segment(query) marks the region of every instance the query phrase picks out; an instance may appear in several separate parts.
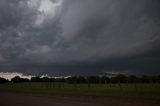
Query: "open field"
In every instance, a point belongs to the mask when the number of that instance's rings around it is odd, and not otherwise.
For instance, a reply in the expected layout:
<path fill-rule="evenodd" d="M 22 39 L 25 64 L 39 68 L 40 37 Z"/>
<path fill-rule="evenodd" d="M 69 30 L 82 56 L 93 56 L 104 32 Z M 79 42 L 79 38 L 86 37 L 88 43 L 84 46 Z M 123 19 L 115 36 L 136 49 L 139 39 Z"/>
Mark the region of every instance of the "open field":
<path fill-rule="evenodd" d="M 90 84 L 92 85 L 84 84 L 76 84 L 58 83 L 8 83 L 6 84 L 0 84 L 0 91 L 14 92 L 25 93 L 45 94 L 56 95 L 62 95 L 79 96 L 83 96 L 108 97 L 125 99 L 144 100 L 148 99 L 151 100 L 160 100 L 160 84 L 107 84 L 109 85 L 101 84 Z"/>
<path fill-rule="evenodd" d="M 108 85 L 102 84 L 90 84 L 92 85 L 84 84 L 78 84 L 56 83 L 35 83 L 31 82 L 33 83 L 12 83 L 0 84 L 0 106 L 11 106 L 14 104 L 17 106 L 36 106 L 34 105 L 43 106 L 54 106 L 85 106 L 159 106 L 160 104 L 160 84 L 106 84 Z"/>

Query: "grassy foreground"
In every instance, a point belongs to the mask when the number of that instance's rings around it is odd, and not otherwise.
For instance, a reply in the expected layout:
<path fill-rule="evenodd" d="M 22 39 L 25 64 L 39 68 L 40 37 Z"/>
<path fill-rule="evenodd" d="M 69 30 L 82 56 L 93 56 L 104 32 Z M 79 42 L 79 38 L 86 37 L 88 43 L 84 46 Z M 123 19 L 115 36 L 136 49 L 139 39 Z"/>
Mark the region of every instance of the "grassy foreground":
<path fill-rule="evenodd" d="M 11 92 L 28 93 L 32 93 L 45 94 L 54 95 L 81 96 L 105 97 L 118 98 L 124 99 L 141 100 L 160 100 L 160 84 L 106 84 L 108 85 L 102 84 L 90 84 L 92 85 L 84 84 L 77 84 L 57 83 L 9 83 L 5 84 L 0 84 L 0 91 L 3 92 Z"/>

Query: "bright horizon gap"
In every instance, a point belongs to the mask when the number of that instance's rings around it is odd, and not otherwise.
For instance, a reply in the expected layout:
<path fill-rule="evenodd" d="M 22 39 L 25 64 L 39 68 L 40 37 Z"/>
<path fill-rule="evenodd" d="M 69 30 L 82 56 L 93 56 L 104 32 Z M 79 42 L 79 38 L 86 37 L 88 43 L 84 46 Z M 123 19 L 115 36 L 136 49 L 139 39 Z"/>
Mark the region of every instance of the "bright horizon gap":
<path fill-rule="evenodd" d="M 32 79 L 30 78 L 35 77 L 38 75 L 26 75 L 22 73 L 18 72 L 0 72 L 0 78 L 4 78 L 10 81 L 11 79 L 17 76 L 19 76 L 21 78 Z M 70 77 L 70 75 L 62 76 L 51 76 L 47 74 L 42 74 L 38 76 L 40 77 L 41 78 L 45 77 L 54 78 L 66 78 Z"/>

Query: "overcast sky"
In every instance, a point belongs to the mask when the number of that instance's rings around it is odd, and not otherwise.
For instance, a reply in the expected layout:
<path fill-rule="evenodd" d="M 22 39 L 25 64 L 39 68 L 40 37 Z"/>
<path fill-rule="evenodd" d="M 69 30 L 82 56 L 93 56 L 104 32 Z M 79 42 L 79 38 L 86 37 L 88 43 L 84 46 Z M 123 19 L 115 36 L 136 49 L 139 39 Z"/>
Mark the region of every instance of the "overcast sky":
<path fill-rule="evenodd" d="M 47 73 L 56 75 L 85 74 L 83 75 L 100 74 L 109 71 L 139 74 L 160 74 L 160 0 L 0 0 L 0 72 L 20 72 L 32 74 L 45 74 Z"/>

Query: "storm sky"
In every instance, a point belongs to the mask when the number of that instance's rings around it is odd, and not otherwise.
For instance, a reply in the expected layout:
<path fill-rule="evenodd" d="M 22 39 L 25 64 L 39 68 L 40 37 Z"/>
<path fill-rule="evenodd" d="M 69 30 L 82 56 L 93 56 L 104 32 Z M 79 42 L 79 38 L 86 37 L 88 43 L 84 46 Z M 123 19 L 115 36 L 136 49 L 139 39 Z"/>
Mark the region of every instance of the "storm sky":
<path fill-rule="evenodd" d="M 0 72 L 19 72 L 33 74 L 41 74 L 45 73 L 57 75 L 70 75 L 68 74 L 78 75 L 82 74 L 84 75 L 99 74 L 109 71 L 136 74 L 160 74 L 160 0 L 0 0 Z"/>

